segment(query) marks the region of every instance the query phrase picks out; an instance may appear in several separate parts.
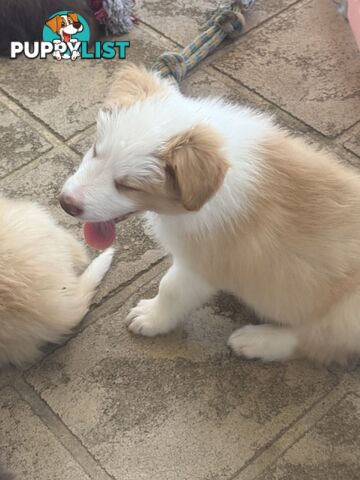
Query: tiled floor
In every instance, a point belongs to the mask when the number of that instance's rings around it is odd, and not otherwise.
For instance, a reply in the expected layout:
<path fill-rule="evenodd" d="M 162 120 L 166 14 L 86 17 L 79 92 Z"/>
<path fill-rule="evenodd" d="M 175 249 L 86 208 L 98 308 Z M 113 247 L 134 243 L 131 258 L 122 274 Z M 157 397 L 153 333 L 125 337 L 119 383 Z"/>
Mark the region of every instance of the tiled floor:
<path fill-rule="evenodd" d="M 140 220 L 132 220 L 119 227 L 117 256 L 113 269 L 99 291 L 92 310 L 73 337 L 24 372 L 7 367 L 0 374 L 0 463 L 16 473 L 19 480 L 306 480 L 360 480 L 360 370 L 324 369 L 302 362 L 265 365 L 236 358 L 226 349 L 226 337 L 239 325 L 256 320 L 251 312 L 229 296 L 221 295 L 191 315 L 183 328 L 164 338 L 146 339 L 130 336 L 123 322 L 128 310 L 140 298 L 152 295 L 168 263 L 162 252 L 145 233 Z M 360 167 L 360 57 L 346 21 L 336 12 L 334 2 L 327 0 L 257 0 L 244 36 L 224 46 L 184 81 L 183 88 L 188 95 L 224 95 L 233 100 L 248 103 L 274 114 L 282 124 L 335 152 L 342 161 Z M 62 182 L 79 161 L 94 135 L 95 116 L 114 71 L 121 66 L 117 61 L 78 61 L 74 64 L 39 61 L 1 59 L 0 64 L 0 191 L 6 195 L 30 198 L 46 204 L 62 224 L 80 236 L 80 227 L 60 211 L 56 198 Z M 205 12 L 216 4 L 215 0 L 182 1 L 140 0 L 137 5 L 142 22 L 130 36 L 129 60 L 151 64 L 162 51 L 175 49 L 193 39 L 205 19 Z"/>

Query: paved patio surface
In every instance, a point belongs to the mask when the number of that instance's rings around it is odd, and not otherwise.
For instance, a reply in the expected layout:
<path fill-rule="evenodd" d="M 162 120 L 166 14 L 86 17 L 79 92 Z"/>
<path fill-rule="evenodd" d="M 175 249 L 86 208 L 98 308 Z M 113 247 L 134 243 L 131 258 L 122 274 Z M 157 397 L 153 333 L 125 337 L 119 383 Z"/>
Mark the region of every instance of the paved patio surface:
<path fill-rule="evenodd" d="M 98 293 L 90 313 L 67 343 L 48 352 L 41 361 L 22 372 L 9 367 L 0 373 L 0 462 L 24 480 L 360 480 L 360 369 L 319 368 L 302 361 L 267 365 L 235 358 L 226 348 L 227 335 L 242 324 L 257 321 L 252 312 L 224 293 L 192 314 L 184 327 L 166 337 L 151 339 L 136 338 L 126 331 L 124 317 L 139 298 L 152 296 L 169 261 L 144 231 L 140 219 L 132 219 L 119 227 L 116 263 Z M 345 20 L 337 13 L 332 0 L 259 0 L 249 19 L 247 33 L 212 56 L 184 81 L 183 88 L 190 95 L 221 95 L 272 112 L 282 124 L 336 153 L 341 161 L 360 169 L 360 55 Z M 0 64 L 0 191 L 6 195 L 36 200 L 48 206 L 58 221 L 81 237 L 80 226 L 60 211 L 56 197 L 62 182 L 77 165 L 93 138 L 95 117 L 115 70 L 121 66 L 119 61 L 78 61 L 74 63 L 1 59 Z M 163 50 L 172 50 L 190 41 L 197 33 L 206 11 L 217 2 L 206 0 L 142 0 L 138 2 L 142 22 L 128 37 L 131 41 L 128 59 L 150 65 Z"/>

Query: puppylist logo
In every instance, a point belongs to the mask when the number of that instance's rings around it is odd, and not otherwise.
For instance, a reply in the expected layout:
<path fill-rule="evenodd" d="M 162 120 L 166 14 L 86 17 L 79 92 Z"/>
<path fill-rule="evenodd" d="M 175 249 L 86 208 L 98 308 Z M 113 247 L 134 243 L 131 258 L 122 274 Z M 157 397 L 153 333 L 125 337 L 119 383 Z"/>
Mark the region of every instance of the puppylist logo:
<path fill-rule="evenodd" d="M 94 43 L 93 51 L 90 51 L 89 46 L 91 31 L 86 21 L 82 16 L 70 11 L 62 11 L 54 14 L 46 21 L 43 30 L 43 42 L 21 42 L 15 41 L 11 43 L 11 49 L 10 58 L 15 59 L 21 54 L 30 59 L 38 58 L 45 59 L 48 55 L 52 55 L 57 61 L 66 60 L 70 60 L 74 61 L 78 58 L 87 59 L 113 59 L 115 58 L 126 59 L 126 50 L 130 45 L 130 41 L 108 41 L 102 42 L 98 41 Z"/>

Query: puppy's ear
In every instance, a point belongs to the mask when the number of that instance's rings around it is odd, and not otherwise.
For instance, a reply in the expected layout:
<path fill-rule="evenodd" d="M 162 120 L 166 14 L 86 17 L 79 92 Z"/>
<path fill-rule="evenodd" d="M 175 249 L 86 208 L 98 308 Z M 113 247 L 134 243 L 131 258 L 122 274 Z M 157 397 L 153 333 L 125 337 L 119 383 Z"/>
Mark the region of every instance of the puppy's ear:
<path fill-rule="evenodd" d="M 105 106 L 114 105 L 119 105 L 123 107 L 127 107 L 150 96 L 162 93 L 169 91 L 169 87 L 166 82 L 161 80 L 157 75 L 149 71 L 144 66 L 138 66 L 130 63 L 121 68 L 121 69 L 117 74 L 115 79 L 110 88 L 109 93 L 105 101 Z"/>
<path fill-rule="evenodd" d="M 222 184 L 229 165 L 221 152 L 222 141 L 217 132 L 205 125 L 199 124 L 193 128 L 174 137 L 167 142 L 160 155 L 160 157 L 165 163 L 166 170 L 172 179 L 174 188 L 176 189 L 182 203 L 185 208 L 190 211 L 194 211 L 198 210 L 215 194 Z"/>
<path fill-rule="evenodd" d="M 69 16 L 74 23 L 75 23 L 79 22 L 78 15 L 76 13 L 70 12 L 66 15 L 68 15 L 68 18 Z"/>
<path fill-rule="evenodd" d="M 59 29 L 60 30 L 62 18 L 58 15 L 54 17 L 46 22 L 46 24 L 54 33 L 58 33 Z"/>

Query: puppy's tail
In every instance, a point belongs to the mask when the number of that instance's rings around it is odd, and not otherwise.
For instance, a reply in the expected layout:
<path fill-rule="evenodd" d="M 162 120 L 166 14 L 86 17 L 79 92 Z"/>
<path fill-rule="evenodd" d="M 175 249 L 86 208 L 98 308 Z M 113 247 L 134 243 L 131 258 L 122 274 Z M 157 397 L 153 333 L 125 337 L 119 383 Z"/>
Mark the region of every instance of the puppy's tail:
<path fill-rule="evenodd" d="M 114 248 L 109 248 L 102 253 L 91 262 L 83 273 L 78 277 L 73 289 L 66 290 L 65 302 L 61 302 L 66 313 L 62 314 L 60 318 L 66 318 L 66 324 L 69 329 L 73 328 L 82 320 L 89 310 L 90 307 L 97 288 L 109 269 L 113 258 L 114 252 Z"/>
<path fill-rule="evenodd" d="M 94 292 L 108 271 L 111 265 L 114 253 L 114 248 L 108 248 L 91 262 L 83 273 L 80 278 L 80 286 L 86 294 L 86 291 L 90 291 Z"/>
<path fill-rule="evenodd" d="M 92 261 L 80 277 L 80 294 L 85 300 L 88 308 L 90 305 L 91 300 L 95 293 L 96 289 L 108 271 L 111 265 L 114 253 L 114 248 L 109 248 L 102 253 Z"/>

